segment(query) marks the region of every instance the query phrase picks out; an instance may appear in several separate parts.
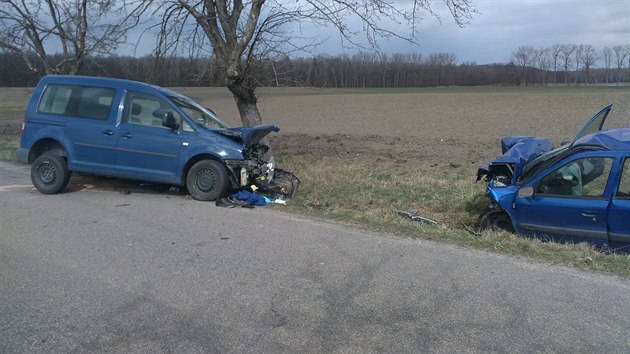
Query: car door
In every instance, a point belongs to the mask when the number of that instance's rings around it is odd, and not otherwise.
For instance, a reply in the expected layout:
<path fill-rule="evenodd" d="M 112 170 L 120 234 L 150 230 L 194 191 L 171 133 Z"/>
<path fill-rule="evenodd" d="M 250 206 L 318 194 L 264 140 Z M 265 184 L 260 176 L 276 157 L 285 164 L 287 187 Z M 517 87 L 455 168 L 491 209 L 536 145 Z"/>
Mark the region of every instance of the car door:
<path fill-rule="evenodd" d="M 125 106 L 119 129 L 119 134 L 117 154 L 117 166 L 123 176 L 141 180 L 170 183 L 179 182 L 178 174 L 179 168 L 179 156 L 182 138 L 179 128 L 175 130 L 162 126 L 162 117 L 165 112 L 172 112 L 180 123 L 181 118 L 168 102 L 160 97 L 138 92 L 128 92 L 125 99 Z"/>
<path fill-rule="evenodd" d="M 604 124 L 609 114 L 612 109 L 612 103 L 598 112 L 591 118 L 579 132 L 575 138 L 574 142 L 584 136 L 593 133 L 597 132 L 602 130 Z"/>
<path fill-rule="evenodd" d="M 609 209 L 608 220 L 609 233 L 610 241 L 630 244 L 630 156 L 625 156 L 621 170 L 618 186 L 616 190 Z"/>
<path fill-rule="evenodd" d="M 48 86 L 40 104 L 39 110 L 43 112 L 58 114 L 66 116 L 66 140 L 70 142 L 71 148 L 69 152 L 68 165 L 71 170 L 98 173 L 109 173 L 115 168 L 117 137 L 115 133 L 116 111 L 112 108 L 119 98 L 115 89 L 111 88 L 53 84 Z"/>
<path fill-rule="evenodd" d="M 529 186 L 533 188 L 535 194 L 526 197 L 517 195 L 514 200 L 512 214 L 519 230 L 523 233 L 534 235 L 559 241 L 572 241 L 576 242 L 587 241 L 604 244 L 608 241 L 608 231 L 607 224 L 610 199 L 610 191 L 607 187 L 611 169 L 615 160 L 613 156 L 607 156 L 601 152 L 591 152 L 575 155 L 552 167 L 523 187 Z"/>

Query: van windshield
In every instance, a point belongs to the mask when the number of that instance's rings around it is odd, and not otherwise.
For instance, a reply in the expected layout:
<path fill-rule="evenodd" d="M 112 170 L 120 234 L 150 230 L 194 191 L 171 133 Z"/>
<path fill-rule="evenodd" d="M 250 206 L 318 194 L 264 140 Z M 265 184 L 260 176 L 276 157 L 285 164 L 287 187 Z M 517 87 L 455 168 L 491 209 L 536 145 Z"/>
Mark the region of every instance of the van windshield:
<path fill-rule="evenodd" d="M 215 113 L 211 110 L 198 104 L 197 102 L 180 97 L 174 96 L 169 96 L 170 99 L 183 111 L 197 123 L 206 128 L 211 129 L 226 129 L 230 127 L 220 120 Z"/>

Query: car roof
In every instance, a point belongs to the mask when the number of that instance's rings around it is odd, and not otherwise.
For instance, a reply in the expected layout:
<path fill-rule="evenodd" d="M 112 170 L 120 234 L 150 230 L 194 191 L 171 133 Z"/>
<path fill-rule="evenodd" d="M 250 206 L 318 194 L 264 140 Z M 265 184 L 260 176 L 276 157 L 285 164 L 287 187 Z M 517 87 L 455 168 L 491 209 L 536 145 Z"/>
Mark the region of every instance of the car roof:
<path fill-rule="evenodd" d="M 614 151 L 630 151 L 630 128 L 621 128 L 617 129 L 602 131 L 587 135 L 575 141 L 574 146 L 599 146 Z"/>
<path fill-rule="evenodd" d="M 122 88 L 123 89 L 139 90 L 143 91 L 150 90 L 156 90 L 166 95 L 171 95 L 180 96 L 182 95 L 165 88 L 137 81 L 122 79 L 92 76 L 70 75 L 47 75 L 41 81 L 47 83 L 68 84 L 77 84 L 101 86 Z"/>

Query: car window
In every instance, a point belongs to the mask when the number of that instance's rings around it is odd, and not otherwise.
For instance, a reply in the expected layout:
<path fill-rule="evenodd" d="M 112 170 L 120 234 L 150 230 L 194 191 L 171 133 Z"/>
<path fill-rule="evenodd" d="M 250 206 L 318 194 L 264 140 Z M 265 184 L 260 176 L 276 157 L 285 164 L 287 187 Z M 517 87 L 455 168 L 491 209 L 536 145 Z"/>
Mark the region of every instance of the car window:
<path fill-rule="evenodd" d="M 200 105 L 194 101 L 180 97 L 174 96 L 170 96 L 169 98 L 194 121 L 210 129 L 225 129 L 230 127 L 220 120 L 213 111 Z"/>
<path fill-rule="evenodd" d="M 625 198 L 630 198 L 630 158 L 626 158 L 624 162 L 618 188 L 616 193 L 616 197 Z"/>
<path fill-rule="evenodd" d="M 95 119 L 105 120 L 109 117 L 115 92 L 114 89 L 107 88 L 72 85 L 51 84 L 46 87 L 38 106 L 38 111 L 44 113 Z"/>
<path fill-rule="evenodd" d="M 158 97 L 142 93 L 134 92 L 129 92 L 125 100 L 125 109 L 123 115 L 123 121 L 132 124 L 168 129 L 162 125 L 162 118 L 166 112 L 172 112 L 176 120 L 181 124 L 182 120 L 180 115 L 164 100 Z"/>
<path fill-rule="evenodd" d="M 550 173 L 542 179 L 536 189 L 537 193 L 545 195 L 596 197 L 601 197 L 604 193 L 606 185 L 614 159 L 603 157 L 585 157 L 568 163 Z"/>

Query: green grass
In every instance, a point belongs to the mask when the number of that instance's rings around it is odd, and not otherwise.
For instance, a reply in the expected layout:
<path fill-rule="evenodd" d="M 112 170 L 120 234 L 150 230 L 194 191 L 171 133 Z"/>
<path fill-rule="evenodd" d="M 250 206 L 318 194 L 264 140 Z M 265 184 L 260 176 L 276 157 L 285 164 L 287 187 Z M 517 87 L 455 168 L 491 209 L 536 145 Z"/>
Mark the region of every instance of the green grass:
<path fill-rule="evenodd" d="M 501 253 L 520 256 L 597 271 L 603 271 L 621 275 L 630 275 L 630 256 L 604 254 L 584 244 L 560 244 L 517 236 L 507 233 L 476 233 L 479 217 L 487 204 L 483 183 L 474 183 L 474 177 L 462 169 L 449 171 L 417 168 L 397 167 L 375 169 L 370 165 L 348 165 L 347 161 L 337 159 L 309 160 L 281 156 L 278 160 L 281 167 L 297 173 L 302 181 L 297 196 L 289 202 L 287 209 L 291 212 L 344 222 L 366 229 L 397 234 L 401 236 L 433 240 Z M 403 210 L 416 209 L 418 214 L 438 221 L 440 225 L 434 226 L 412 221 L 395 213 L 394 209 Z"/>
<path fill-rule="evenodd" d="M 15 152 L 19 145 L 19 139 L 15 137 L 10 137 L 0 136 L 0 161 L 14 161 L 16 160 L 15 156 Z"/>
<path fill-rule="evenodd" d="M 24 107 L 18 106 L 0 106 L 0 115 L 19 115 L 24 113 L 25 109 Z"/>

